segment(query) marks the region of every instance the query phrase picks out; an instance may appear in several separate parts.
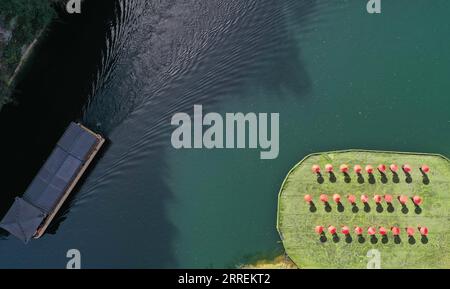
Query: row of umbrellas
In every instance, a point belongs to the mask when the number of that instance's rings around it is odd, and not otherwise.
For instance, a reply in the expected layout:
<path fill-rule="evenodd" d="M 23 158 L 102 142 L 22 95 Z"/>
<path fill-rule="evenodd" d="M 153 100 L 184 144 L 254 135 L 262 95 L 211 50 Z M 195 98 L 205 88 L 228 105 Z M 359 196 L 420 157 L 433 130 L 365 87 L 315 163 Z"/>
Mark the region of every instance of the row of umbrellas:
<path fill-rule="evenodd" d="M 367 228 L 367 235 L 373 236 L 377 234 L 377 230 L 380 235 L 386 236 L 389 230 L 382 226 L 376 228 L 372 226 Z M 428 228 L 423 226 L 418 226 L 417 229 L 419 233 L 423 236 L 428 236 Z M 394 226 L 390 228 L 390 230 L 394 236 L 400 235 L 401 231 L 400 227 Z M 315 232 L 320 235 L 325 234 L 325 230 L 324 226 L 319 225 L 315 227 Z M 408 227 L 404 229 L 409 237 L 414 236 L 416 230 L 412 227 Z M 337 235 L 337 227 L 330 225 L 326 230 L 332 235 Z M 364 229 L 359 226 L 355 226 L 354 231 L 356 235 L 360 236 L 364 233 Z M 350 227 L 346 226 L 341 226 L 341 233 L 345 235 L 350 235 Z"/>
<path fill-rule="evenodd" d="M 410 174 L 413 169 L 409 164 L 405 164 L 401 166 L 401 167 L 404 172 Z M 342 173 L 347 174 L 350 169 L 347 164 L 343 164 L 338 168 Z M 315 163 L 312 167 L 312 172 L 316 174 L 321 174 L 321 167 Z M 356 174 L 361 174 L 363 170 L 362 165 L 356 165 L 352 168 Z M 388 168 L 385 164 L 381 164 L 377 166 L 377 170 L 382 173 L 386 172 Z M 325 171 L 328 173 L 333 173 L 334 169 L 332 164 L 325 164 Z M 393 173 L 397 173 L 399 170 L 399 166 L 395 164 L 390 164 L 389 168 Z M 373 174 L 375 170 L 372 165 L 366 165 L 365 168 L 366 173 Z M 421 172 L 428 174 L 430 171 L 430 167 L 424 164 L 420 168 Z"/>
<path fill-rule="evenodd" d="M 420 206 L 423 202 L 423 198 L 417 195 L 416 195 L 411 198 L 405 195 L 397 196 L 397 200 L 403 205 L 404 205 L 411 199 L 416 206 Z M 376 194 L 373 197 L 374 202 L 377 204 L 381 204 L 383 200 L 388 204 L 392 203 L 394 199 L 394 195 L 386 194 L 383 196 Z M 355 205 L 356 203 L 356 196 L 351 194 L 347 195 L 347 199 L 350 204 Z M 341 204 L 342 199 L 340 194 L 333 194 L 332 199 L 337 204 Z M 319 200 L 325 204 L 328 203 L 329 199 L 328 195 L 324 194 L 320 194 Z M 304 200 L 311 205 L 313 202 L 313 197 L 309 194 L 304 195 Z M 365 204 L 369 202 L 369 196 L 364 194 L 360 196 L 361 202 Z"/>

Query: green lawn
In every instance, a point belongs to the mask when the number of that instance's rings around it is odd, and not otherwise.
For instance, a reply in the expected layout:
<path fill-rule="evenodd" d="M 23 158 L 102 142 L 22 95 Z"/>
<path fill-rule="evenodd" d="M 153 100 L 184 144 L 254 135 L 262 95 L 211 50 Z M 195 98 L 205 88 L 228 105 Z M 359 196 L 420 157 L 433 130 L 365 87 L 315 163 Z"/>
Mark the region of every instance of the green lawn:
<path fill-rule="evenodd" d="M 366 268 L 369 259 L 365 256 L 370 249 L 378 249 L 381 254 L 381 268 L 450 268 L 450 161 L 444 157 L 438 155 L 352 150 L 348 151 L 321 153 L 308 156 L 291 170 L 283 183 L 279 195 L 278 215 L 277 226 L 287 254 L 301 268 Z M 411 175 L 412 181 L 407 183 L 405 173 L 400 169 L 398 175 L 398 183 L 393 181 L 393 174 L 388 170 L 383 181 L 379 172 L 375 169 L 374 182 L 369 182 L 367 174 L 363 173 L 364 183 L 360 183 L 352 168 L 357 164 L 363 165 L 370 164 L 376 168 L 381 163 L 388 165 L 395 163 L 400 166 L 407 163 L 414 167 Z M 394 211 L 388 212 L 386 202 L 382 202 L 382 211 L 378 211 L 372 198 L 374 194 L 391 194 L 395 197 L 401 194 L 409 196 L 420 195 L 424 201 L 420 208 L 421 212 L 417 211 L 412 201 L 407 204 L 408 212 L 402 211 L 402 207 L 396 198 L 393 202 Z M 383 242 L 381 236 L 377 233 L 378 241 L 374 244 L 366 233 L 369 226 L 390 228 L 398 225 L 402 230 L 400 243 L 395 243 L 390 231 L 387 236 L 387 243 Z M 338 228 L 340 240 L 336 243 L 326 231 L 327 241 L 323 242 L 314 231 L 316 225 L 328 226 L 333 225 Z M 415 243 L 409 241 L 404 228 L 408 226 L 417 228 L 418 224 L 429 228 L 428 242 L 424 241 L 416 230 Z M 343 174 L 338 171 L 341 163 L 349 164 L 351 181 L 345 182 Z M 332 211 L 327 212 L 318 197 L 321 193 L 328 194 Z M 422 174 L 419 169 L 422 164 L 430 165 L 429 184 L 424 183 Z M 312 164 L 318 164 L 322 167 L 323 183 L 319 183 L 316 175 L 311 172 Z M 324 169 L 328 162 L 334 165 L 336 179 L 333 184 Z M 364 228 L 365 243 L 360 243 L 352 228 L 358 225 Z M 356 195 L 359 212 L 353 212 L 352 207 L 345 198 L 349 194 Z M 304 200 L 304 194 L 312 194 L 317 211 L 310 212 L 310 207 Z M 343 211 L 338 211 L 337 206 L 331 198 L 335 192 L 342 196 Z M 369 203 L 371 210 L 366 212 L 359 198 L 361 194 L 367 194 L 370 198 Z M 351 227 L 351 243 L 340 232 L 340 228 L 344 225 Z"/>

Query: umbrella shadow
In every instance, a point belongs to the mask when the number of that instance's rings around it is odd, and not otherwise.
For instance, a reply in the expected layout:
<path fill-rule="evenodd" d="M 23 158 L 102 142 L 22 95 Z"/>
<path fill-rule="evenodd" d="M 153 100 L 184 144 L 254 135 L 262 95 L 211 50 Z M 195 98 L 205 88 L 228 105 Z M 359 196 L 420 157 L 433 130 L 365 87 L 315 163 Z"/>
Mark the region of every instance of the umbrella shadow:
<path fill-rule="evenodd" d="M 330 213 L 332 211 L 332 207 L 330 206 L 329 202 L 324 202 L 324 208 L 326 212 Z"/>
<path fill-rule="evenodd" d="M 383 172 L 380 171 L 381 178 L 381 182 L 384 184 L 386 184 L 388 181 L 387 175 Z"/>
<path fill-rule="evenodd" d="M 399 179 L 398 173 L 394 172 L 393 173 L 392 171 L 393 175 L 392 179 L 393 183 L 399 183 L 400 181 L 400 177 Z"/>
<path fill-rule="evenodd" d="M 421 239 L 422 244 L 427 244 L 428 242 L 429 241 L 427 236 L 423 235 L 422 234 Z"/>
<path fill-rule="evenodd" d="M 378 242 L 378 238 L 374 235 L 372 235 L 370 239 L 370 242 L 373 244 L 377 244 Z"/>
<path fill-rule="evenodd" d="M 376 210 L 378 213 L 382 213 L 384 210 L 383 205 L 382 207 L 381 203 L 377 203 L 376 206 Z"/>
<path fill-rule="evenodd" d="M 364 203 L 364 212 L 369 213 L 371 210 L 371 208 L 369 204 L 368 203 Z"/>
<path fill-rule="evenodd" d="M 410 173 L 406 173 L 405 171 L 406 179 L 405 177 L 405 182 L 409 184 L 412 183 L 413 180 L 411 175 Z"/>
<path fill-rule="evenodd" d="M 315 205 L 313 201 L 312 200 L 309 204 L 309 210 L 311 213 L 315 213 L 317 211 L 317 207 Z"/>
<path fill-rule="evenodd" d="M 349 244 L 353 242 L 353 240 L 350 234 L 346 234 L 345 237 L 345 242 Z"/>
<path fill-rule="evenodd" d="M 317 173 L 317 181 L 319 184 L 323 184 L 324 183 L 324 179 L 321 173 L 319 173 L 321 172 Z"/>
<path fill-rule="evenodd" d="M 335 183 L 337 180 L 337 179 L 334 173 L 333 172 L 329 172 L 329 180 L 331 183 Z"/>
<path fill-rule="evenodd" d="M 401 212 L 404 214 L 408 214 L 409 212 L 409 210 L 407 206 L 405 205 L 407 204 L 402 204 L 402 207 Z"/>
<path fill-rule="evenodd" d="M 411 200 L 412 200 L 415 207 L 414 213 L 415 212 L 417 214 L 421 214 L 422 212 L 422 207 L 421 209 L 420 205 L 414 203 L 414 201 L 412 197 L 411 196 Z"/>
<path fill-rule="evenodd" d="M 346 183 L 350 183 L 351 182 L 351 178 L 349 174 L 346 172 L 344 174 L 344 182 Z"/>
<path fill-rule="evenodd" d="M 376 182 L 376 180 L 373 174 L 371 172 L 368 177 L 368 182 L 371 184 L 375 184 Z"/>
<path fill-rule="evenodd" d="M 340 241 L 340 237 L 335 233 L 334 233 L 332 238 L 334 243 L 338 243 Z"/>
<path fill-rule="evenodd" d="M 424 172 L 423 171 L 421 167 L 420 170 L 420 171 L 422 175 L 422 180 L 423 184 L 427 185 L 430 184 L 430 180 L 428 174 L 427 174 Z"/>
<path fill-rule="evenodd" d="M 396 210 L 395 209 L 392 203 L 388 203 L 387 206 L 387 211 L 388 213 L 392 213 Z"/>
<path fill-rule="evenodd" d="M 360 173 L 358 173 L 358 177 L 357 180 L 359 184 L 363 184 L 365 181 L 363 175 Z"/>
<path fill-rule="evenodd" d="M 405 180 L 406 183 L 412 183 L 413 179 L 412 181 L 412 177 L 410 173 L 408 172 L 403 168 L 402 169 L 406 177 Z"/>
<path fill-rule="evenodd" d="M 337 211 L 340 212 L 344 212 L 345 209 L 342 203 L 340 202 L 338 203 L 337 204 Z"/>

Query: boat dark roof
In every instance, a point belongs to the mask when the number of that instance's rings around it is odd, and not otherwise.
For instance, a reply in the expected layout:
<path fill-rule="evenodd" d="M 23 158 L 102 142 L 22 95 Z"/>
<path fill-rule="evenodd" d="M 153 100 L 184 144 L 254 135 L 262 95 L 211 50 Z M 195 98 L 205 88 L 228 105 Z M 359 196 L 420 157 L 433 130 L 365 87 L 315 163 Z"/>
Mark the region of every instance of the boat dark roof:
<path fill-rule="evenodd" d="M 88 159 L 92 150 L 94 149 L 98 142 L 98 136 L 97 136 L 83 127 L 72 122 L 58 142 L 52 153 L 31 183 L 25 192 L 22 198 L 17 198 L 8 212 L 0 223 L 0 227 L 5 229 L 26 243 L 33 236 L 44 218 L 53 212 L 61 199 L 64 195 L 84 164 Z"/>

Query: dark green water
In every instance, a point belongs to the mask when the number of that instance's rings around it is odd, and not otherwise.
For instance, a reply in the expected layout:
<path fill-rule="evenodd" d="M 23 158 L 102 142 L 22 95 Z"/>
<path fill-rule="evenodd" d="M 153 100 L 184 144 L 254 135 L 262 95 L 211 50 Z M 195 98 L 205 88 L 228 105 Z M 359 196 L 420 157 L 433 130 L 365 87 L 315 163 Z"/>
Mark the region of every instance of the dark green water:
<path fill-rule="evenodd" d="M 286 1 L 213 1 L 180 1 L 175 4 L 144 4 L 140 1 L 121 1 L 106 42 L 104 51 L 81 117 L 84 123 L 104 133 L 110 141 L 108 149 L 77 192 L 57 232 L 25 246 L 9 236 L 0 242 L 0 267 L 65 267 L 67 249 L 76 248 L 82 252 L 82 267 L 231 267 L 255 258 L 270 256 L 282 250 L 276 230 L 276 209 L 278 189 L 288 169 L 310 152 L 354 148 L 431 152 L 450 155 L 450 47 L 448 14 L 450 9 L 449 1 L 437 0 L 431 5 L 423 1 L 383 1 L 382 15 L 367 15 L 364 1 L 293 1 Z M 259 150 L 175 150 L 170 145 L 170 118 L 177 111 L 191 112 L 194 104 L 203 104 L 205 112 L 280 112 L 280 156 L 275 160 L 259 160 Z"/>
<path fill-rule="evenodd" d="M 275 250 L 279 239 L 275 229 L 277 192 L 287 171 L 304 156 L 312 152 L 353 148 L 429 152 L 450 155 L 450 55 L 449 22 L 445 20 L 450 10 L 450 4 L 439 0 L 432 5 L 419 1 L 385 1 L 382 15 L 367 15 L 360 1 L 322 1 L 318 1 L 319 9 L 307 31 L 298 31 L 295 26 L 289 27 L 299 46 L 296 55 L 289 56 L 302 59 L 312 88 L 305 94 L 299 95 L 289 89 L 290 82 L 276 92 L 267 91 L 259 81 L 252 82 L 236 97 L 220 104 L 216 109 L 226 112 L 241 111 L 280 112 L 280 157 L 274 161 L 258 161 L 258 153 L 254 151 L 207 152 L 201 151 L 170 152 L 173 192 L 180 192 L 177 202 L 173 205 L 172 220 L 179 230 L 183 240 L 178 247 L 180 263 L 186 266 L 203 266 L 211 264 L 219 267 L 237 260 L 245 254 Z M 295 77 L 302 82 L 305 74 L 298 73 Z M 278 73 L 284 74 L 281 66 Z"/>

